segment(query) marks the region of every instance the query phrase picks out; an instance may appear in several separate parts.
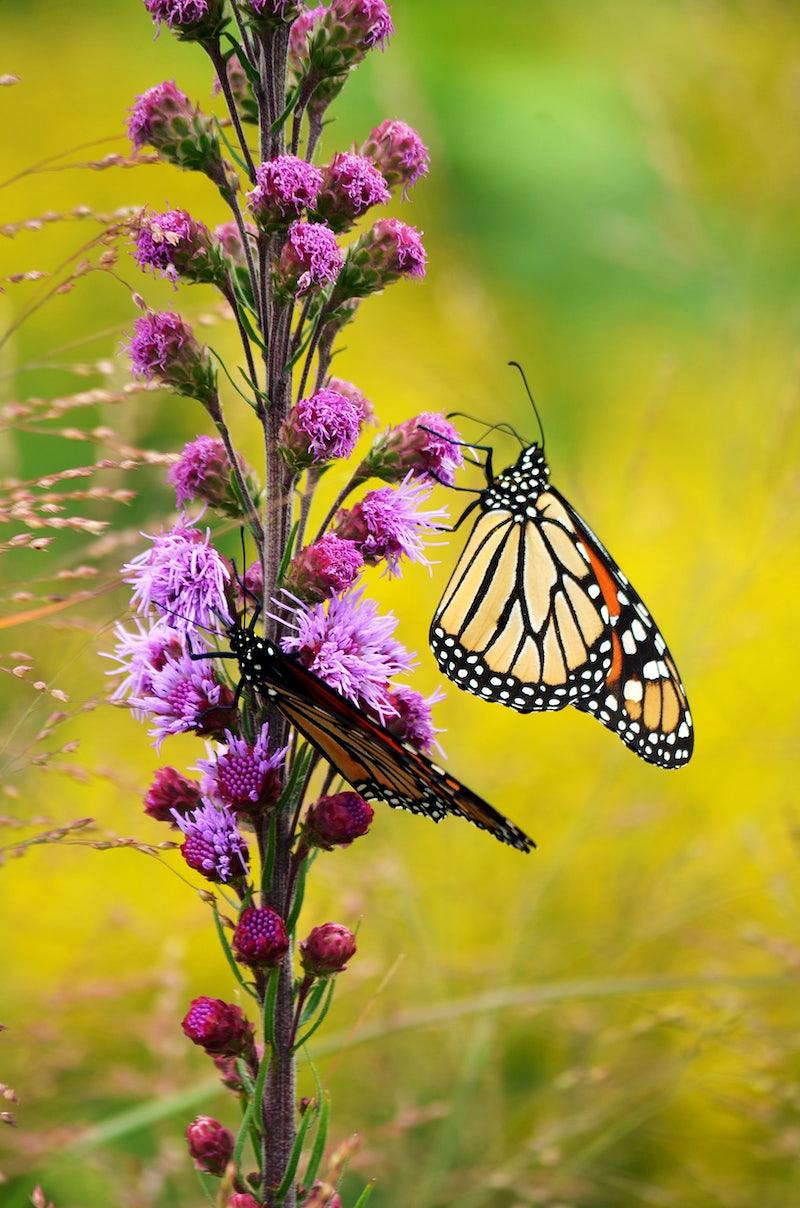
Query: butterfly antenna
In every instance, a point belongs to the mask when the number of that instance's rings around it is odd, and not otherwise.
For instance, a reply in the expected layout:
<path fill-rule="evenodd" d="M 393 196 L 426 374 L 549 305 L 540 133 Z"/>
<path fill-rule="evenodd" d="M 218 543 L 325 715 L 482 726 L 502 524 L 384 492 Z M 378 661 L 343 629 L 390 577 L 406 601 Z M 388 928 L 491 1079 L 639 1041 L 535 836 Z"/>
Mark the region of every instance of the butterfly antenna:
<path fill-rule="evenodd" d="M 500 422 L 490 425 L 483 419 L 458 411 L 454 411 L 446 414 L 446 419 L 457 418 L 463 418 L 475 423 L 481 424 L 486 430 L 480 439 L 484 439 L 491 433 L 495 431 L 502 431 L 516 439 L 522 448 L 526 447 L 527 443 L 510 423 L 506 422 Z"/>
<path fill-rule="evenodd" d="M 242 577 L 236 576 L 239 585 L 242 591 L 243 597 L 243 603 L 242 622 L 246 621 L 247 613 L 247 592 L 245 587 L 244 578 L 247 566 L 246 559 L 246 552 L 244 526 L 240 525 L 240 539 L 242 558 Z M 234 572 L 236 575 L 235 565 L 234 566 Z"/>
<path fill-rule="evenodd" d="M 221 638 L 223 635 L 192 619 L 180 614 L 160 603 L 155 601 L 157 607 L 163 611 L 182 620 L 196 628 L 201 629 L 215 637 Z"/>
<path fill-rule="evenodd" d="M 507 363 L 508 365 L 517 369 L 522 379 L 523 384 L 537 419 L 542 440 L 542 452 L 544 452 L 545 444 L 545 436 L 543 424 L 532 392 L 528 383 L 524 369 L 519 362 L 512 360 Z"/>

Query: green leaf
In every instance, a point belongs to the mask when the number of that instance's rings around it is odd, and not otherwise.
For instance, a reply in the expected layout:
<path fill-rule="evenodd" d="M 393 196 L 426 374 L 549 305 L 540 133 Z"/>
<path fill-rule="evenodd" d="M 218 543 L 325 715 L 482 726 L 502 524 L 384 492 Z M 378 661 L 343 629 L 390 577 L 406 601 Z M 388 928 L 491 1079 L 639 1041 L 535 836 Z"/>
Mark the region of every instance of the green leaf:
<path fill-rule="evenodd" d="M 221 366 L 226 377 L 234 389 L 254 411 L 258 408 L 256 401 L 247 396 L 238 386 L 229 372 L 223 359 L 217 351 L 210 345 L 209 350 Z"/>
<path fill-rule="evenodd" d="M 302 80 L 292 92 L 284 110 L 272 125 L 270 129 L 273 134 L 278 132 L 283 126 L 287 119 L 296 107 L 299 101 L 302 89 Z"/>
<path fill-rule="evenodd" d="M 250 60 L 238 40 L 226 30 L 222 36 L 228 40 L 232 47 L 232 50 L 237 54 L 243 68 L 251 83 L 256 91 L 260 88 L 260 78 L 257 69 Z M 226 57 L 226 61 L 230 56 L 230 52 Z"/>
<path fill-rule="evenodd" d="M 280 968 L 274 968 L 270 973 L 264 1000 L 263 1017 L 263 1034 L 273 1050 L 276 1046 L 275 1023 L 275 1011 L 280 975 Z M 261 1089 L 263 1093 L 263 1075 L 260 1067 L 257 1082 L 257 1091 L 259 1080 L 261 1083 Z M 261 1065 L 264 1066 L 266 1061 L 266 1053 Z"/>
<path fill-rule="evenodd" d="M 313 1147 L 303 1179 L 303 1185 L 307 1187 L 313 1187 L 325 1150 L 327 1139 L 330 1106 L 328 1096 L 322 1096 L 318 1125 Z"/>
<path fill-rule="evenodd" d="M 253 1096 L 249 1101 L 244 1112 L 239 1130 L 236 1138 L 233 1155 L 233 1160 L 239 1172 L 241 1169 L 242 1159 L 245 1145 L 250 1132 L 254 1108 L 255 1100 Z"/>
<path fill-rule="evenodd" d="M 359 1198 L 353 1208 L 364 1208 L 371 1196 L 375 1185 L 374 1183 L 369 1183 L 364 1189 Z"/>
<path fill-rule="evenodd" d="M 322 1005 L 321 1011 L 315 1021 L 304 1035 L 299 1040 L 294 1047 L 295 1051 L 307 1043 L 323 1023 L 331 1007 L 334 995 L 336 978 L 332 977 L 328 980 L 327 987 L 327 993 Z"/>
<path fill-rule="evenodd" d="M 276 585 L 280 587 L 292 556 L 295 541 L 299 527 L 299 520 L 294 523 L 290 534 L 282 558 L 278 572 Z"/>
<path fill-rule="evenodd" d="M 266 849 L 263 859 L 261 887 L 263 894 L 267 894 L 272 881 L 272 876 L 276 851 L 276 829 L 278 808 L 271 815 L 268 828 Z"/>
<path fill-rule="evenodd" d="M 216 122 L 220 136 L 229 154 L 240 169 L 250 178 L 250 171 L 245 161 L 232 145 L 226 134 L 225 130 L 218 118 Z"/>
<path fill-rule="evenodd" d="M 294 1180 L 301 1155 L 306 1135 L 312 1122 L 316 1117 L 317 1111 L 309 1108 L 303 1116 L 297 1133 L 292 1151 L 281 1183 L 276 1194 L 276 1205 L 281 1205 Z"/>
<path fill-rule="evenodd" d="M 211 1206 L 211 1208 L 215 1208 L 216 1202 L 209 1189 L 201 1172 L 194 1169 L 199 1183 L 205 1198 Z"/>
<path fill-rule="evenodd" d="M 216 903 L 213 903 L 212 910 L 216 930 L 227 961 L 237 981 L 244 990 L 253 997 L 258 997 L 252 986 L 246 982 L 236 961 L 226 935 Z"/>
<path fill-rule="evenodd" d="M 292 907 L 286 924 L 288 932 L 292 934 L 296 926 L 303 903 L 304 898 L 306 878 L 309 866 L 309 861 L 307 857 L 302 862 L 299 869 L 296 882 Z"/>

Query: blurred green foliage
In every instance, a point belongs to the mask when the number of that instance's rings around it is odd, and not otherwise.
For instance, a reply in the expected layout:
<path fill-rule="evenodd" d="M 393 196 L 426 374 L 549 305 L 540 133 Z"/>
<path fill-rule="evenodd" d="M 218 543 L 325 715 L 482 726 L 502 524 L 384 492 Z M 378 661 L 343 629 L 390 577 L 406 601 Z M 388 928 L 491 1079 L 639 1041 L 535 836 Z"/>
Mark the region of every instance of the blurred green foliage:
<path fill-rule="evenodd" d="M 800 232 L 800 16 L 782 0 L 511 0 L 499 7 L 470 0 L 395 0 L 396 39 L 361 68 L 344 95 L 324 148 L 349 145 L 385 115 L 402 116 L 420 128 L 433 150 L 433 171 L 404 215 L 425 230 L 431 270 L 423 287 L 399 286 L 364 306 L 337 366 L 372 398 L 383 421 L 436 407 L 534 427 L 508 357 L 524 360 L 541 402 L 555 478 L 601 533 L 661 620 L 688 685 L 698 732 L 693 764 L 674 776 L 642 764 L 584 715 L 519 717 L 452 691 L 438 712 L 451 767 L 538 838 L 540 850 L 527 860 L 454 823 L 437 827 L 381 809 L 370 839 L 319 861 L 306 919 L 361 921 L 359 956 L 343 979 L 318 1065 L 333 1098 L 333 1139 L 363 1134 L 345 1193 L 375 1177 L 374 1208 L 706 1206 L 780 1208 L 800 1200 L 796 737 L 800 720 L 795 666 Z M 2 917 L 0 1080 L 17 1088 L 19 1128 L 4 1130 L 2 1205 L 19 1208 L 39 1179 L 58 1208 L 154 1208 L 204 1202 L 183 1154 L 181 1130 L 197 1110 L 233 1113 L 178 1027 L 191 994 L 234 992 L 201 902 L 170 870 L 140 852 L 38 847 L 0 869 Z M 198 53 L 152 33 L 141 3 L 26 1 L 2 8 L 3 67 L 23 81 L 0 92 L 3 177 L 95 138 L 109 140 L 64 158 L 74 163 L 125 147 L 119 136 L 132 96 L 165 77 L 211 105 L 209 68 Z M 106 706 L 64 724 L 55 743 L 81 739 L 62 772 L 27 766 L 50 706 L 25 681 L 2 675 L 7 814 L 56 824 L 91 814 L 103 829 L 155 843 L 164 836 L 141 815 L 141 792 L 156 761 L 140 726 Z M 22 324 L 4 351 L 0 402 L 108 384 L 68 368 L 115 353 L 134 314 L 128 288 L 95 273 Z M 76 206 L 187 205 L 211 223 L 224 215 L 208 184 L 157 166 L 128 171 L 61 170 L 28 175 L 1 190 L 3 223 Z M 109 624 L 126 609 L 119 590 L 43 620 L 3 628 L 2 649 L 35 654 L 36 675 L 82 702 L 101 692 Z M 80 423 L 107 426 L 138 447 L 174 450 L 198 428 L 191 405 L 148 395 L 122 406 L 83 409 Z M 420 652 L 419 686 L 439 683 L 424 634 L 459 538 L 429 579 L 420 568 L 374 590 L 400 615 L 402 637 Z M 0 468 L 19 479 L 103 456 L 102 445 L 6 429 Z M 2 241 L 2 275 L 57 266 L 97 229 L 72 220 Z M 142 470 L 106 566 L 122 560 L 173 506 L 160 471 Z M 10 595 L 83 556 L 84 538 L 61 534 L 49 553 L 5 555 L 4 616 L 21 611 Z M 200 314 L 211 299 L 144 280 L 123 256 L 118 275 L 152 300 Z M 0 294 L 3 328 L 44 288 L 28 282 Z M 188 739 L 165 749 L 165 761 L 190 767 L 200 748 Z M 240 416 L 238 437 L 255 462 L 256 432 Z M 215 327 L 213 341 L 232 354 L 232 335 Z"/>

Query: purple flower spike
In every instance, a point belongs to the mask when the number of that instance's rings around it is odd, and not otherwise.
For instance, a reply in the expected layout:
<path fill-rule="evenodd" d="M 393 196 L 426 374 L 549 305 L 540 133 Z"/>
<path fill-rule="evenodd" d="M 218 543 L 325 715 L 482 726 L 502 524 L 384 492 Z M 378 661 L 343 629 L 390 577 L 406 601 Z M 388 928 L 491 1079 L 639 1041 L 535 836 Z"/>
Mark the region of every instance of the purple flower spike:
<path fill-rule="evenodd" d="M 299 400 L 292 409 L 280 429 L 279 440 L 280 451 L 293 473 L 297 473 L 313 464 L 321 464 L 337 457 L 348 458 L 357 444 L 361 425 L 361 411 L 350 399 L 329 388 L 322 388 L 309 398 Z"/>
<path fill-rule="evenodd" d="M 318 603 L 352 587 L 357 580 L 364 565 L 364 559 L 355 543 L 341 538 L 329 531 L 313 544 L 302 549 L 290 563 L 284 580 L 287 590 L 307 603 Z"/>
<path fill-rule="evenodd" d="M 189 867 L 199 872 L 210 881 L 226 883 L 248 875 L 248 849 L 245 841 L 238 829 L 235 817 L 226 807 L 219 808 L 206 799 L 198 809 L 184 816 L 175 811 L 175 821 L 186 837 L 180 851 Z"/>
<path fill-rule="evenodd" d="M 386 487 L 370 492 L 350 510 L 340 513 L 336 530 L 338 535 L 356 542 L 368 564 L 375 565 L 385 559 L 389 575 L 400 575 L 400 562 L 404 558 L 430 567 L 430 563 L 425 553 L 426 535 L 440 529 L 449 517 L 445 508 L 423 510 L 421 506 L 430 496 L 431 488 L 421 481 L 415 481 L 410 474 L 397 488 Z"/>
<path fill-rule="evenodd" d="M 120 665 L 106 674 L 120 678 L 110 697 L 111 702 L 118 703 L 145 695 L 150 691 L 153 674 L 164 666 L 168 656 L 179 657 L 183 649 L 181 639 L 167 619 L 161 618 L 151 627 L 146 627 L 138 620 L 133 621 L 136 627 L 133 631 L 126 630 L 120 622 L 115 625 L 116 646 L 113 652 L 102 655 Z M 132 713 L 139 720 L 143 720 L 144 712 L 133 705 Z"/>
<path fill-rule="evenodd" d="M 448 485 L 453 485 L 456 470 L 463 465 L 459 433 L 440 413 L 425 412 L 388 430 L 376 438 L 359 471 L 365 477 L 375 476 L 389 482 L 399 482 L 409 473 L 415 477 L 430 479 Z"/>
<path fill-rule="evenodd" d="M 343 696 L 359 705 L 365 705 L 383 719 L 391 715 L 392 709 L 387 700 L 389 681 L 395 676 L 404 674 L 414 666 L 414 659 L 393 636 L 398 620 L 393 614 L 380 615 L 375 601 L 363 598 L 361 589 L 335 597 L 326 604 L 306 606 L 297 601 L 295 609 L 282 605 L 289 615 L 281 619 L 284 625 L 294 632 L 284 637 L 281 644 L 284 651 L 295 653 L 305 665 Z"/>
<path fill-rule="evenodd" d="M 381 173 L 368 158 L 351 153 L 338 153 L 324 171 L 324 182 L 316 204 L 316 211 L 335 231 L 342 232 L 350 229 L 356 219 L 373 206 L 383 204 L 390 200 L 389 188 Z"/>
<path fill-rule="evenodd" d="M 139 696 L 131 698 L 131 705 L 150 717 L 153 723 L 150 732 L 157 751 L 165 739 L 171 735 L 193 731 L 206 734 L 219 733 L 226 722 L 230 723 L 233 692 L 218 682 L 206 661 L 194 661 L 184 654 L 177 658 L 168 655 L 163 666 L 152 674 L 147 689 Z"/>
<path fill-rule="evenodd" d="M 404 197 L 414 184 L 429 172 L 430 156 L 427 148 L 413 128 L 399 120 L 387 120 L 373 129 L 361 149 L 361 155 L 368 157 L 380 171 L 390 188 L 402 187 Z"/>
<path fill-rule="evenodd" d="M 197 767 L 206 773 L 201 786 L 204 793 L 241 812 L 253 812 L 274 804 L 280 795 L 282 784 L 281 774 L 288 746 L 269 755 L 268 748 L 269 726 L 265 723 L 254 745 L 226 730 L 224 738 L 228 748 L 214 760 L 200 760 Z"/>
<path fill-rule="evenodd" d="M 134 373 L 150 380 L 158 379 L 181 395 L 199 400 L 210 412 L 215 413 L 219 406 L 216 385 L 216 372 L 208 350 L 199 345 L 189 324 L 175 312 L 149 312 L 136 319 L 128 351 Z"/>
<path fill-rule="evenodd" d="M 220 624 L 229 624 L 231 619 L 226 592 L 231 580 L 231 573 L 227 563 L 211 544 L 209 530 L 202 532 L 181 521 L 171 529 L 149 538 L 153 546 L 123 566 L 123 581 L 133 586 L 132 603 L 139 612 L 148 613 L 159 609 L 168 625 L 181 632 L 192 635 L 199 626 L 218 632 Z"/>
<path fill-rule="evenodd" d="M 322 286 L 333 283 L 341 270 L 344 260 L 343 254 L 337 243 L 333 232 L 326 224 L 297 221 L 291 225 L 281 254 L 274 280 L 280 300 L 286 302 L 316 286 Z"/>
<path fill-rule="evenodd" d="M 247 195 L 250 207 L 260 227 L 266 231 L 274 231 L 287 226 L 307 208 L 313 208 L 323 184 L 323 176 L 319 169 L 296 156 L 287 154 L 276 157 L 259 165 L 256 171 L 256 185 Z"/>
<path fill-rule="evenodd" d="M 439 688 L 426 699 L 421 693 L 405 685 L 393 685 L 389 694 L 389 702 L 396 712 L 386 721 L 387 729 L 402 741 L 409 743 L 418 750 L 430 755 L 435 747 L 441 755 L 441 749 L 436 736 L 443 731 L 432 724 L 432 706 L 445 699 L 445 695 Z"/>

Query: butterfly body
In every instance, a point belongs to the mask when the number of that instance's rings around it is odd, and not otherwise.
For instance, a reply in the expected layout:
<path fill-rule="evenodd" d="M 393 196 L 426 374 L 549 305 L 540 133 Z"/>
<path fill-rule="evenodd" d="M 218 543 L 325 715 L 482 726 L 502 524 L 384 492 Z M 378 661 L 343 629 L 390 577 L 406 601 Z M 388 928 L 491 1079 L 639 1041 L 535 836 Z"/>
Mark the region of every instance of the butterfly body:
<path fill-rule="evenodd" d="M 494 477 L 487 462 L 487 484 L 477 500 L 479 514 L 431 624 L 430 643 L 441 670 L 463 690 L 523 713 L 560 710 L 570 705 L 593 715 L 645 760 L 668 768 L 686 764 L 693 750 L 693 729 L 685 691 L 665 642 L 644 604 L 603 545 L 569 502 L 550 483 L 550 472 L 541 448 L 536 443 L 524 449 L 515 464 Z"/>

